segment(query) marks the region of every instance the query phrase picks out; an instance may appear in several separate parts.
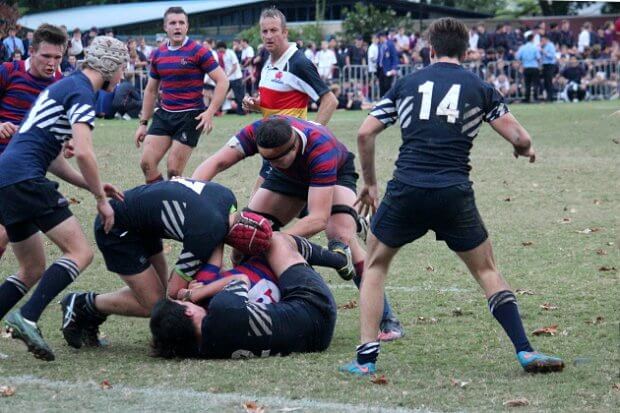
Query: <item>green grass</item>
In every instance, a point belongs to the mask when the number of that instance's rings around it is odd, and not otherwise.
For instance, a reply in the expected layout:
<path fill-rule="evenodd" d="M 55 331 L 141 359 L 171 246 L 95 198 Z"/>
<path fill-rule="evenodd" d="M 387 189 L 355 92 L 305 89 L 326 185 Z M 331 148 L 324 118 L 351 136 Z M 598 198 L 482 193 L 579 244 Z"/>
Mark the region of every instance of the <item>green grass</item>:
<path fill-rule="evenodd" d="M 562 374 L 530 376 L 523 373 L 517 363 L 509 340 L 489 313 L 482 293 L 457 257 L 430 235 L 404 248 L 394 261 L 388 281 L 389 299 L 408 332 L 403 340 L 383 346 L 378 366 L 390 383 L 383 386 L 337 374 L 336 366 L 352 358 L 358 339 L 358 309 L 340 310 L 333 345 L 325 353 L 243 361 L 165 361 L 148 358 L 148 320 L 111 317 L 101 328 L 113 344 L 107 349 L 70 350 L 60 334 L 61 314 L 58 306 L 52 304 L 39 323 L 58 360 L 49 364 L 34 359 L 18 342 L 0 339 L 0 351 L 9 357 L 0 361 L 0 385 L 16 386 L 16 395 L 0 399 L 0 411 L 76 410 L 119 410 L 242 411 L 241 403 L 252 398 L 272 411 L 287 407 L 299 407 L 304 411 L 358 411 L 374 407 L 446 411 L 501 411 L 506 400 L 525 396 L 531 404 L 522 411 L 613 411 L 620 405 L 620 391 L 612 389 L 618 381 L 619 304 L 618 271 L 598 271 L 603 266 L 620 268 L 617 227 L 620 201 L 620 146 L 612 141 L 620 138 L 620 117 L 608 116 L 619 107 L 617 102 L 512 106 L 513 111 L 532 134 L 539 159 L 533 164 L 512 158 L 511 147 L 487 127 L 483 128 L 472 152 L 472 172 L 478 206 L 491 235 L 499 267 L 514 289 L 529 289 L 536 294 L 518 296 L 526 331 L 558 323 L 558 335 L 549 337 L 529 337 L 537 349 L 562 356 L 568 365 Z M 139 152 L 133 145 L 134 122 L 98 121 L 94 139 L 103 178 L 127 189 L 141 183 Z M 202 140 L 185 172 L 189 173 L 251 118 L 225 117 L 216 119 L 215 132 Z M 69 290 L 111 291 L 123 285 L 116 275 L 107 272 L 100 254 Z M 246 203 L 260 163 L 254 157 L 217 178 L 234 190 L 241 205 Z M 383 187 L 391 174 L 401 137 L 395 126 L 378 137 L 378 173 Z M 72 206 L 91 242 L 95 207 L 91 195 L 63 184 L 60 191 L 82 202 Z M 355 149 L 355 133 L 365 114 L 337 112 L 329 126 L 348 147 Z M 357 290 L 326 269 L 323 274 L 332 287 L 339 305 L 357 298 Z M 0 277 L 6 277 L 18 268 L 9 252 L 0 262 Z M 49 263 L 60 254 L 48 242 L 47 254 Z M 546 302 L 559 306 L 555 311 L 543 311 L 539 306 Z M 104 391 L 98 386 L 106 378 L 115 388 Z M 180 250 L 176 244 L 167 258 L 171 264 Z M 451 378 L 470 383 L 462 388 L 451 385 Z M 584 228 L 600 228 L 595 233 L 579 234 Z M 459 306 L 464 314 L 456 318 L 451 312 Z M 599 316 L 604 318 L 599 324 L 587 323 Z"/>

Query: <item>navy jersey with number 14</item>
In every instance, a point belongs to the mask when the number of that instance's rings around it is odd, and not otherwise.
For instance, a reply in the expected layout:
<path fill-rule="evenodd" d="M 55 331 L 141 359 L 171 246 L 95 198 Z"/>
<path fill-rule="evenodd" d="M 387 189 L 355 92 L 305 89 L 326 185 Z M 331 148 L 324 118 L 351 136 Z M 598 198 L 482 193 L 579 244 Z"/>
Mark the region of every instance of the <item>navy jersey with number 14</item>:
<path fill-rule="evenodd" d="M 469 183 L 469 156 L 473 141 L 477 135 L 483 121 L 490 122 L 506 114 L 508 110 L 500 93 L 491 85 L 482 81 L 478 76 L 456 64 L 439 62 L 398 80 L 393 87 L 369 114 L 388 126 L 399 120 L 403 140 L 396 163 L 394 178 L 408 185 L 427 188 L 441 188 L 465 183 Z"/>

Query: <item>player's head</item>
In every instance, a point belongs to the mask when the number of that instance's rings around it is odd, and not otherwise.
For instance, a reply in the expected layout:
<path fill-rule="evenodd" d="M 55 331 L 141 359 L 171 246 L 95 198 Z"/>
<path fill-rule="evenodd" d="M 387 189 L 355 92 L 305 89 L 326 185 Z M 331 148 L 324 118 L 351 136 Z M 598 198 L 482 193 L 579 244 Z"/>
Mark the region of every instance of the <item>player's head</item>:
<path fill-rule="evenodd" d="M 189 302 L 183 302 L 175 300 L 162 299 L 155 304 L 151 314 L 150 327 L 152 335 L 152 347 L 154 355 L 158 357 L 171 358 L 179 357 L 184 358 L 197 356 L 199 352 L 199 343 L 201 332 L 201 324 L 203 319 L 206 315 L 206 310 L 199 306 Z"/>
<path fill-rule="evenodd" d="M 52 77 L 57 70 L 61 62 L 67 43 L 67 37 L 63 31 L 58 27 L 46 23 L 39 26 L 33 34 L 32 44 L 29 47 L 31 66 L 30 70 L 35 77 Z"/>
<path fill-rule="evenodd" d="M 272 8 L 264 9 L 261 13 L 259 21 L 261 36 L 265 49 L 270 53 L 274 53 L 278 56 L 288 48 L 288 31 L 286 27 L 286 18 L 282 12 L 273 6 Z"/>
<path fill-rule="evenodd" d="M 188 16 L 182 7 L 169 7 L 164 14 L 164 30 L 167 34 L 168 38 L 173 46 L 181 46 L 189 30 L 189 25 Z"/>
<path fill-rule="evenodd" d="M 124 69 L 129 59 L 129 56 L 126 45 L 120 40 L 107 36 L 96 36 L 87 49 L 82 67 L 86 69 L 88 68 L 100 73 L 104 81 L 103 89 L 111 92 L 122 78 Z"/>
<path fill-rule="evenodd" d="M 287 119 L 278 117 L 271 117 L 262 122 L 258 128 L 256 134 L 256 141 L 260 155 L 274 166 L 285 169 L 291 166 L 298 152 L 299 140 L 296 134 Z"/>
<path fill-rule="evenodd" d="M 453 18 L 441 18 L 432 22 L 428 29 L 428 36 L 431 52 L 431 58 L 437 58 L 446 57 L 455 58 L 462 60 L 466 53 L 468 47 L 469 35 L 467 27 L 461 22 Z"/>

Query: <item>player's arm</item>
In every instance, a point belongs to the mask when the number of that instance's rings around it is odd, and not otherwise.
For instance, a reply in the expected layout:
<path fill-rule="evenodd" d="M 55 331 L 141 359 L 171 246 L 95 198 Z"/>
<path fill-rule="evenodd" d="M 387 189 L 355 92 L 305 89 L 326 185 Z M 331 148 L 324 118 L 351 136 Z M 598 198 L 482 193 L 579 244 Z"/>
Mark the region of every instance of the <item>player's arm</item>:
<path fill-rule="evenodd" d="M 136 147 L 140 147 L 141 142 L 143 142 L 146 136 L 147 130 L 147 125 L 143 123 L 151 118 L 153 114 L 158 93 L 159 90 L 160 80 L 150 77 L 149 76 L 147 84 L 144 90 L 144 94 L 142 107 L 140 117 L 140 123 L 134 136 Z"/>
<path fill-rule="evenodd" d="M 215 88 L 213 93 L 213 97 L 209 106 L 203 113 L 199 115 L 196 119 L 200 121 L 196 128 L 205 130 L 208 134 L 212 130 L 213 124 L 213 117 L 220 108 L 224 101 L 229 88 L 229 81 L 223 69 L 218 66 L 207 74 L 215 83 Z"/>
<path fill-rule="evenodd" d="M 223 261 L 223 254 L 224 248 L 223 244 L 221 244 L 215 248 L 209 259 L 205 262 L 198 261 L 197 266 L 193 261 L 198 259 L 192 254 L 184 249 L 181 253 L 180 257 L 170 275 L 168 282 L 168 296 L 172 298 L 176 298 L 182 289 L 187 289 L 190 283 L 194 281 L 194 278 L 200 269 L 200 267 L 206 263 L 214 266 L 220 268 Z"/>
<path fill-rule="evenodd" d="M 0 138 L 9 139 L 14 134 L 18 131 L 19 127 L 10 122 L 6 122 L 2 123 L 0 121 Z"/>
<path fill-rule="evenodd" d="M 189 301 L 197 304 L 206 299 L 214 296 L 225 288 L 229 284 L 233 281 L 238 280 L 242 281 L 249 286 L 250 282 L 249 278 L 244 274 L 234 274 L 206 284 L 204 284 L 197 282 L 188 288 L 180 289 L 177 294 L 177 299 L 182 300 Z"/>
<path fill-rule="evenodd" d="M 327 227 L 327 223 L 331 213 L 331 209 L 334 191 L 334 185 L 328 186 L 310 186 L 308 193 L 308 215 L 296 222 L 292 227 L 285 230 L 287 234 L 300 236 L 308 238 L 322 231 Z"/>
<path fill-rule="evenodd" d="M 357 140 L 364 185 L 355 204 L 360 204 L 360 213 L 363 215 L 376 212 L 378 205 L 378 194 L 376 173 L 375 160 L 375 143 L 377 135 L 383 131 L 385 127 L 384 123 L 375 117 L 369 115 L 364 121 L 358 131 L 358 136 Z"/>
<path fill-rule="evenodd" d="M 245 155 L 237 149 L 226 145 L 219 150 L 200 164 L 194 172 L 192 176 L 193 179 L 204 180 L 210 181 L 221 172 L 226 170 L 243 159 Z"/>
<path fill-rule="evenodd" d="M 535 162 L 536 157 L 535 152 L 532 146 L 532 139 L 527 131 L 511 113 L 507 113 L 490 122 L 491 127 L 505 139 L 513 145 L 515 157 L 523 156 L 524 157 L 528 157 L 531 163 Z"/>
<path fill-rule="evenodd" d="M 338 105 L 338 100 L 334 94 L 330 91 L 321 96 L 319 101 L 319 105 L 317 115 L 315 121 L 323 125 L 327 125 Z"/>
<path fill-rule="evenodd" d="M 104 230 L 106 233 L 110 231 L 114 223 L 114 212 L 107 199 L 105 191 L 100 179 L 98 167 L 93 148 L 92 139 L 92 131 L 90 125 L 80 122 L 72 124 L 72 130 L 74 151 L 76 162 L 88 189 L 93 193 L 97 202 L 97 208 L 104 224 Z"/>

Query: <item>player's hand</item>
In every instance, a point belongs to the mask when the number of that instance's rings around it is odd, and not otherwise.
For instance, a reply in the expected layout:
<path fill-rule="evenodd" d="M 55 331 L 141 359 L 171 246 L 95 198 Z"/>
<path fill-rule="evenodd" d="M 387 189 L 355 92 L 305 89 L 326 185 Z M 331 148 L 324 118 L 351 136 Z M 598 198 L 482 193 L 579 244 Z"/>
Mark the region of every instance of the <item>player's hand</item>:
<path fill-rule="evenodd" d="M 10 122 L 6 122 L 4 123 L 0 123 L 0 138 L 9 139 L 14 134 L 18 131 L 18 126 L 13 124 Z"/>
<path fill-rule="evenodd" d="M 104 231 L 107 235 L 114 225 L 114 211 L 105 197 L 97 202 L 97 209 L 103 222 L 104 227 Z"/>
<path fill-rule="evenodd" d="M 103 185 L 104 193 L 105 191 L 107 197 L 115 199 L 119 201 L 124 201 L 124 193 L 117 188 L 113 185 L 109 183 L 104 183 Z"/>
<path fill-rule="evenodd" d="M 202 129 L 202 131 L 207 133 L 207 135 L 212 131 L 213 127 L 213 116 L 206 111 L 204 111 L 194 119 L 199 120 L 199 122 L 195 129 L 198 130 Z"/>
<path fill-rule="evenodd" d="M 529 148 L 525 149 L 515 147 L 513 155 L 517 158 L 520 156 L 524 157 L 528 157 L 530 163 L 534 163 L 536 159 L 536 155 L 534 149 L 530 146 Z"/>
<path fill-rule="evenodd" d="M 137 148 L 140 148 L 141 143 L 143 142 L 146 136 L 147 132 L 147 126 L 145 125 L 139 125 L 136 131 L 134 136 L 135 144 Z"/>
<path fill-rule="evenodd" d="M 191 289 L 181 288 L 177 293 L 177 300 L 183 301 L 187 301 L 191 302 L 191 297 L 192 293 Z"/>
<path fill-rule="evenodd" d="M 71 141 L 71 140 L 64 142 L 63 149 L 63 156 L 65 159 L 69 159 L 73 157 L 74 155 L 74 147 Z"/>
<path fill-rule="evenodd" d="M 357 206 L 358 212 L 360 215 L 364 216 L 375 213 L 378 207 L 379 200 L 378 199 L 378 190 L 376 185 L 364 185 L 361 190 L 356 201 L 355 200 L 354 206 Z"/>
<path fill-rule="evenodd" d="M 255 98 L 250 96 L 246 96 L 243 98 L 242 105 L 242 109 L 249 111 L 257 112 L 260 111 L 260 98 Z"/>

